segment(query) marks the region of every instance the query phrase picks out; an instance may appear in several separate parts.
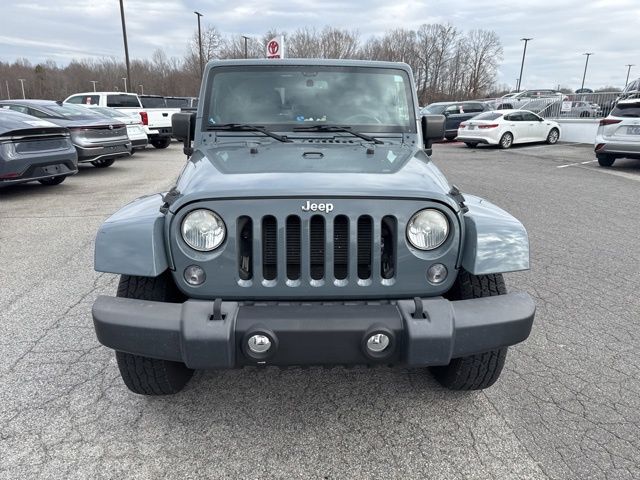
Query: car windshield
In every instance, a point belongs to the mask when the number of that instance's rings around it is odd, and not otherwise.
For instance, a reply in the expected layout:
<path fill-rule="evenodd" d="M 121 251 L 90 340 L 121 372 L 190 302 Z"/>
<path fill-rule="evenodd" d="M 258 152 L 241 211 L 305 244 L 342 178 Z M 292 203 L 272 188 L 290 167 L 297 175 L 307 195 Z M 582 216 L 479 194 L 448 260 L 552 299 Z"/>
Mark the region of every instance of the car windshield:
<path fill-rule="evenodd" d="M 162 97 L 148 97 L 140 96 L 140 101 L 144 108 L 165 108 L 166 106 L 165 99 Z"/>
<path fill-rule="evenodd" d="M 640 117 L 640 102 L 635 102 L 633 103 L 618 103 L 611 112 L 611 116 L 618 117 L 631 117 L 636 118 Z"/>
<path fill-rule="evenodd" d="M 45 110 L 52 115 L 58 117 L 75 120 L 94 120 L 104 118 L 97 113 L 90 110 L 90 108 L 68 104 L 58 105 L 60 104 L 50 104 L 43 106 L 43 110 Z"/>
<path fill-rule="evenodd" d="M 427 114 L 431 114 L 438 115 L 442 114 L 449 105 L 450 104 L 432 104 L 434 105 L 429 105 L 423 109 L 423 113 Z"/>
<path fill-rule="evenodd" d="M 502 113 L 492 112 L 487 112 L 479 114 L 474 117 L 473 116 L 473 120 L 495 120 L 503 116 L 503 114 Z"/>
<path fill-rule="evenodd" d="M 210 127 L 220 124 L 248 124 L 265 126 L 272 130 L 291 130 L 295 127 L 306 125 L 330 125 L 353 126 L 355 130 L 371 132 L 416 132 L 413 100 L 409 78 L 405 70 L 360 67 L 306 66 L 269 66 L 216 67 L 209 78 L 206 118 Z"/>

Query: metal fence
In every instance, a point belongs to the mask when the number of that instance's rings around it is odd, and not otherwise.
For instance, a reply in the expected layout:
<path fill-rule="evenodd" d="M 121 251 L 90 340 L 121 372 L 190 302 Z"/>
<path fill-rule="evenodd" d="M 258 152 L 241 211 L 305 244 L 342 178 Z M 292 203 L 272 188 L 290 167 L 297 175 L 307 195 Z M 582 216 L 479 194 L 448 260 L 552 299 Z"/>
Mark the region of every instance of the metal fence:
<path fill-rule="evenodd" d="M 549 97 L 534 98 L 513 107 L 532 111 L 545 118 L 561 119 L 564 118 L 599 118 L 606 117 L 611 111 L 620 97 L 620 92 L 605 92 L 603 93 L 592 93 L 566 94 Z M 510 99 L 504 99 L 502 105 L 505 109 L 505 106 Z"/>

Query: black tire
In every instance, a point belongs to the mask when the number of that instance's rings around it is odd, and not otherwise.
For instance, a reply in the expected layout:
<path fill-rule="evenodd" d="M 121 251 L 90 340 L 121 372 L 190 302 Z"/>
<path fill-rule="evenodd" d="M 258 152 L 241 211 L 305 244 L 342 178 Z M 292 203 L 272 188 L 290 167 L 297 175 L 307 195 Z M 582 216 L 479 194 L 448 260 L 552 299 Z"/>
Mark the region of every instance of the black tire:
<path fill-rule="evenodd" d="M 55 177 L 52 177 L 40 179 L 37 181 L 43 185 L 49 186 L 53 186 L 61 184 L 66 178 L 66 176 L 59 176 Z"/>
<path fill-rule="evenodd" d="M 109 159 L 102 159 L 94 161 L 90 163 L 97 168 L 106 168 L 112 166 L 115 161 L 114 157 Z"/>
<path fill-rule="evenodd" d="M 597 154 L 596 156 L 598 162 L 600 166 L 605 167 L 611 167 L 614 163 L 616 158 L 612 155 L 606 154 Z"/>
<path fill-rule="evenodd" d="M 155 138 L 150 140 L 150 142 L 153 146 L 154 147 L 158 149 L 163 149 L 167 148 L 170 144 L 171 142 L 171 138 L 169 137 L 158 137 L 160 138 Z"/>
<path fill-rule="evenodd" d="M 450 142 L 456 140 L 454 139 L 458 136 L 456 135 L 452 136 L 445 136 L 445 139 Z"/>
<path fill-rule="evenodd" d="M 586 118 L 592 116 L 589 114 L 591 113 L 587 111 L 583 111 L 582 113 L 581 111 L 580 117 L 582 118 Z"/>
<path fill-rule="evenodd" d="M 546 143 L 552 145 L 557 143 L 561 134 L 557 128 L 552 128 L 549 132 L 546 139 Z"/>
<path fill-rule="evenodd" d="M 502 149 L 508 149 L 513 145 L 513 141 L 514 139 L 513 134 L 509 132 L 505 132 L 500 139 L 499 143 L 499 147 Z"/>
<path fill-rule="evenodd" d="M 497 381 L 503 369 L 509 347 L 503 347 L 493 350 L 459 358 L 452 359 L 448 365 L 444 366 L 431 367 L 432 372 L 439 383 L 451 390 L 478 390 L 490 387 Z M 507 294 L 506 286 L 502 274 L 473 275 L 461 269 L 453 287 L 447 295 L 452 300 L 460 300 L 493 296 Z"/>
<path fill-rule="evenodd" d="M 125 384 L 132 392 L 142 395 L 164 395 L 177 393 L 182 390 L 193 375 L 193 370 L 186 367 L 183 363 L 146 357 L 128 353 L 116 351 L 116 357 L 121 376 Z M 168 271 L 155 278 L 122 275 L 118 286 L 117 295 L 119 297 L 176 303 L 183 301 L 184 297 L 178 290 L 173 281 Z"/>
<path fill-rule="evenodd" d="M 465 145 L 469 148 L 476 148 L 478 144 L 473 142 L 465 142 Z"/>

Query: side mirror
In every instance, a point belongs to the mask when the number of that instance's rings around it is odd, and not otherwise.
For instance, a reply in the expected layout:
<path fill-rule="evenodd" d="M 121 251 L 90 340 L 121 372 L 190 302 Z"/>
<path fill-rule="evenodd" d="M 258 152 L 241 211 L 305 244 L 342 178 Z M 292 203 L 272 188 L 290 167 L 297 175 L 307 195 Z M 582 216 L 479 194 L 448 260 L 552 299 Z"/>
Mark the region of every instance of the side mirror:
<path fill-rule="evenodd" d="M 431 156 L 432 150 L 432 140 L 441 140 L 445 135 L 445 115 L 424 115 L 421 119 L 421 130 L 423 139 L 424 149 L 427 154 Z"/>
<path fill-rule="evenodd" d="M 196 112 L 191 112 L 187 113 L 174 113 L 171 119 L 173 136 L 179 139 L 183 139 L 184 143 L 183 151 L 185 155 L 190 156 L 192 155 L 193 151 L 191 144 L 194 138 L 196 118 Z"/>

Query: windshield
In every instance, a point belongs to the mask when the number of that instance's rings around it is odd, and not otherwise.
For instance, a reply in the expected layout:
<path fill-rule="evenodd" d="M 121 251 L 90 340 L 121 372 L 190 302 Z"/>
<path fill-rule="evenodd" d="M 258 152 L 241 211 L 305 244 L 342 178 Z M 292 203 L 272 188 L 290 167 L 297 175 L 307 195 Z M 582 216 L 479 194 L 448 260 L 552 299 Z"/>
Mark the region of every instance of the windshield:
<path fill-rule="evenodd" d="M 424 108 L 423 113 L 427 114 L 431 114 L 438 115 L 442 114 L 444 111 L 450 104 L 434 104 L 432 105 L 428 105 L 428 106 Z"/>
<path fill-rule="evenodd" d="M 67 104 L 60 105 L 56 104 L 49 104 L 42 108 L 54 116 L 68 119 L 79 120 L 91 119 L 94 120 L 104 118 L 97 113 L 91 111 L 90 108 Z"/>
<path fill-rule="evenodd" d="M 479 114 L 474 117 L 473 116 L 473 120 L 495 120 L 501 117 L 502 117 L 503 113 L 491 112 L 487 112 Z"/>
<path fill-rule="evenodd" d="M 205 115 L 209 125 L 238 123 L 267 126 L 272 130 L 292 130 L 295 126 L 310 125 L 345 125 L 369 132 L 415 132 L 414 106 L 409 77 L 403 70 L 359 67 L 305 66 L 243 66 L 239 67 L 219 67 L 214 69 L 209 77 L 210 84 Z"/>
<path fill-rule="evenodd" d="M 140 102 L 144 108 L 165 108 L 166 106 L 165 99 L 162 97 L 151 97 L 139 96 Z"/>

